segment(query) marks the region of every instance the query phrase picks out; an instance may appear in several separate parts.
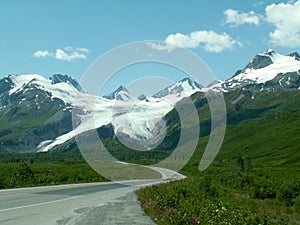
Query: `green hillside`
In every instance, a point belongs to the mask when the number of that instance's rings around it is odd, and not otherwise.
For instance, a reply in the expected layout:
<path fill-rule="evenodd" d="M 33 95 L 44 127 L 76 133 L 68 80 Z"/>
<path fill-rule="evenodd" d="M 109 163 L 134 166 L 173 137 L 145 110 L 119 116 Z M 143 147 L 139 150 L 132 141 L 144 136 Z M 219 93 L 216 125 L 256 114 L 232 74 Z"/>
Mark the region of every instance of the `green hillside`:
<path fill-rule="evenodd" d="M 225 93 L 225 97 L 227 109 L 227 128 L 224 142 L 216 159 L 206 171 L 199 173 L 198 166 L 207 142 L 210 129 L 210 110 L 202 94 L 193 95 L 193 100 L 198 107 L 201 126 L 201 132 L 198 146 L 191 160 L 180 172 L 188 176 L 186 180 L 177 181 L 144 189 L 138 192 L 143 209 L 159 224 L 300 224 L 300 145 L 299 129 L 300 121 L 300 92 L 296 90 L 288 90 L 266 91 L 251 93 L 247 91 L 238 90 L 230 93 Z"/>

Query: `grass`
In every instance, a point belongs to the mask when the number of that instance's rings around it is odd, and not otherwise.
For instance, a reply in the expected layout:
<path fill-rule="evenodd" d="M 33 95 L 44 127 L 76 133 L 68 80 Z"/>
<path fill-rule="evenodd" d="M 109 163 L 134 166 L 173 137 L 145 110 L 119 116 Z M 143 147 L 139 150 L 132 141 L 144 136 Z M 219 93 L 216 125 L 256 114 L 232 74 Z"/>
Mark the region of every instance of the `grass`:
<path fill-rule="evenodd" d="M 97 173 L 82 159 L 77 156 L 73 158 L 71 154 L 62 156 L 54 153 L 52 154 L 28 154 L 17 154 L 13 155 L 3 154 L 0 161 L 0 188 L 11 188 L 20 187 L 37 186 L 61 184 L 74 183 L 106 181 L 107 180 Z"/>
<path fill-rule="evenodd" d="M 159 224 L 165 225 L 170 224 L 298 224 L 300 220 L 300 210 L 292 203 L 293 199 L 286 197 L 285 192 L 288 193 L 293 183 L 299 181 L 299 167 L 295 171 L 291 168 L 282 174 L 282 168 L 267 168 L 255 170 L 247 173 L 242 173 L 235 168 L 221 167 L 212 167 L 203 173 L 194 174 L 187 179 L 154 186 L 142 189 L 137 192 L 143 209 L 155 221 Z M 297 173 L 297 177 L 291 176 Z M 290 204 L 284 201 L 287 200 Z"/>
<path fill-rule="evenodd" d="M 239 90 L 225 94 L 227 110 L 227 128 L 225 138 L 219 153 L 212 165 L 202 173 L 198 171 L 198 166 L 207 143 L 210 130 L 210 111 L 201 94 L 194 95 L 193 100 L 198 108 L 201 130 L 198 146 L 191 159 L 180 172 L 188 176 L 186 180 L 177 181 L 145 188 L 137 192 L 143 209 L 158 224 L 290 224 L 300 224 L 300 139 L 299 135 L 300 129 L 300 95 L 299 91 L 282 90 L 274 92 L 264 91 L 256 94 L 253 100 L 253 94 L 246 91 Z"/>

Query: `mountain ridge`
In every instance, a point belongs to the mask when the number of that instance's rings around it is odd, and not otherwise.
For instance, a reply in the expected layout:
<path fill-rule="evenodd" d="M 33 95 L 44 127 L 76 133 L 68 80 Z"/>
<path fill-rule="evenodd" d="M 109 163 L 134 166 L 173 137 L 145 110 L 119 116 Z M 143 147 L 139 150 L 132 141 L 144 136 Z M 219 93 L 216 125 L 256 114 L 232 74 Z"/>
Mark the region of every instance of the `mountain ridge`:
<path fill-rule="evenodd" d="M 231 91 L 238 88 L 247 88 L 251 86 L 258 86 L 261 88 L 270 88 L 270 86 L 264 84 L 273 84 L 271 88 L 288 88 L 300 88 L 300 86 L 295 87 L 295 85 L 288 85 L 293 79 L 298 85 L 298 77 L 300 70 L 300 62 L 298 56 L 300 55 L 296 52 L 286 55 L 280 54 L 271 49 L 269 49 L 262 53 L 257 54 L 242 70 L 238 70 L 232 77 L 220 83 L 214 85 L 210 87 L 211 90 L 218 91 L 226 92 Z M 292 80 L 285 77 L 291 75 L 290 73 L 294 74 Z M 262 90 L 255 88 L 249 88 L 253 91 L 257 91 Z M 285 84 L 282 83 L 286 80 Z"/>
<path fill-rule="evenodd" d="M 116 91 L 109 94 L 105 98 L 91 95 L 81 88 L 80 84 L 73 78 L 67 75 L 55 74 L 48 79 L 38 74 L 22 75 L 10 75 L 0 80 L 0 127 L 0 149 L 9 149 L 9 151 L 36 151 L 39 145 L 38 151 L 47 151 L 75 137 L 78 132 L 83 132 L 87 129 L 99 128 L 109 125 L 115 134 L 132 138 L 136 141 L 142 143 L 146 140 L 152 138 L 156 119 L 161 119 L 174 108 L 174 105 L 181 101 L 186 97 L 210 90 L 214 91 L 231 92 L 238 89 L 249 90 L 254 99 L 257 92 L 268 90 L 275 91 L 279 89 L 300 89 L 300 67 L 299 54 L 295 52 L 285 56 L 270 49 L 257 55 L 241 70 L 232 77 L 225 81 L 215 81 L 207 87 L 203 87 L 189 78 L 185 78 L 163 89 L 150 97 L 144 96 L 137 98 L 131 96 L 125 86 L 120 86 Z M 74 130 L 72 124 L 72 114 L 74 109 L 79 116 Z M 96 119 L 94 127 L 90 127 L 89 121 Z M 116 112 L 110 110 L 117 106 Z"/>

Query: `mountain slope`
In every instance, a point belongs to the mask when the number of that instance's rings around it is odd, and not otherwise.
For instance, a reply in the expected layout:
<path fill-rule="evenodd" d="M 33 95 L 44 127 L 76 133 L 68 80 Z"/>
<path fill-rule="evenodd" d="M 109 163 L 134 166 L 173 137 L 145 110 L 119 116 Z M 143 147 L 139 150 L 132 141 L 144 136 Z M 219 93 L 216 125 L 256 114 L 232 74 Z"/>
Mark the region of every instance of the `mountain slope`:
<path fill-rule="evenodd" d="M 54 138 L 72 129 L 71 117 L 70 96 L 66 89 L 64 84 L 59 84 L 51 85 L 51 81 L 44 78 L 38 75 L 23 75 L 19 76 L 10 76 L 5 78 L 0 81 L 0 86 L 5 87 L 4 89 L 1 89 L 0 98 L 0 144 L 1 151 L 36 151 L 37 144 L 46 139 Z M 76 92 L 75 88 L 68 87 L 70 92 Z M 62 90 L 58 89 L 58 86 L 63 88 Z"/>
<path fill-rule="evenodd" d="M 268 81 L 270 85 L 272 82 L 272 87 L 281 87 L 288 86 L 292 80 L 294 80 L 298 77 L 294 75 L 300 74 L 300 66 L 299 55 L 297 52 L 290 54 L 287 56 L 277 53 L 270 49 L 265 52 L 257 55 L 250 61 L 246 67 L 242 70 L 237 71 L 234 76 L 227 80 L 221 83 L 212 86 L 211 88 L 215 90 L 219 90 L 227 92 L 235 89 L 243 87 L 258 86 L 258 90 L 270 87 L 265 85 Z M 291 75 L 293 72 L 293 79 L 288 79 L 287 76 Z M 298 83 L 298 78 L 295 82 Z M 300 86 L 297 86 L 298 89 Z"/>
<path fill-rule="evenodd" d="M 300 129 L 300 91 L 296 89 L 286 89 L 264 90 L 255 94 L 248 90 L 238 89 L 224 94 L 227 111 L 227 126 L 224 141 L 216 159 L 216 164 L 232 166 L 236 166 L 236 159 L 241 156 L 249 156 L 256 167 L 275 166 L 282 166 L 299 168 L 300 164 L 300 139 L 299 135 Z M 211 132 L 211 118 L 209 106 L 203 93 L 198 92 L 191 96 L 192 100 L 197 108 L 200 122 L 200 135 L 198 147 L 190 164 L 193 165 L 199 165 L 199 163 Z M 174 119 L 171 123 L 169 132 L 175 135 L 180 133 L 180 120 L 171 114 L 176 110 L 172 110 L 166 117 L 172 116 Z M 165 143 L 166 147 L 171 143 Z"/>

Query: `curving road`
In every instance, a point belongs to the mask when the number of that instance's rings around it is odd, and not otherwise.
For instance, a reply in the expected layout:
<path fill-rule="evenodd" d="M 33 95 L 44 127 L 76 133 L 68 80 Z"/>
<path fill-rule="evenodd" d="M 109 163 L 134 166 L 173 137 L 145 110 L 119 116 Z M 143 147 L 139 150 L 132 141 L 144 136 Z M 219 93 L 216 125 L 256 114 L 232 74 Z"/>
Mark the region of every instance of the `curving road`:
<path fill-rule="evenodd" d="M 156 183 L 165 182 L 170 179 L 158 179 L 154 180 L 148 180 L 126 181 L 115 183 L 110 182 L 75 184 L 13 189 L 0 190 L 0 224 L 7 225 L 57 225 L 68 224 L 72 225 L 77 224 L 84 225 L 103 224 L 107 225 L 112 224 L 118 224 L 131 225 L 136 224 L 140 225 L 147 224 L 155 224 L 142 210 L 134 192 L 138 188 Z M 170 177 L 170 172 L 177 175 L 171 179 L 180 179 L 185 177 L 174 172 L 159 168 L 153 168 L 161 173 L 163 177 Z"/>

